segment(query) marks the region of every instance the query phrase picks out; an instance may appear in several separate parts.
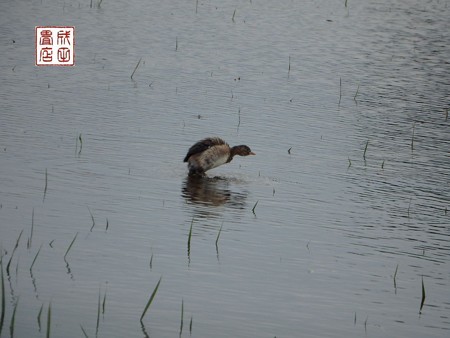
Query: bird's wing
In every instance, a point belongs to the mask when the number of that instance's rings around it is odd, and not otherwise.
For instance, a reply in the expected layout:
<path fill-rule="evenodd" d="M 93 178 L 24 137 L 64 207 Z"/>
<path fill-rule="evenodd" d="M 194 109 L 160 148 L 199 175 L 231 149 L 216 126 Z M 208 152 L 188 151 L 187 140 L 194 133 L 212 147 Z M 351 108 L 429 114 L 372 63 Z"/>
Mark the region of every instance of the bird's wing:
<path fill-rule="evenodd" d="M 201 153 L 214 146 L 219 145 L 226 145 L 227 143 L 221 139 L 217 137 L 210 137 L 199 141 L 189 148 L 188 152 L 183 161 L 183 162 L 187 162 L 189 158 L 193 155 Z"/>

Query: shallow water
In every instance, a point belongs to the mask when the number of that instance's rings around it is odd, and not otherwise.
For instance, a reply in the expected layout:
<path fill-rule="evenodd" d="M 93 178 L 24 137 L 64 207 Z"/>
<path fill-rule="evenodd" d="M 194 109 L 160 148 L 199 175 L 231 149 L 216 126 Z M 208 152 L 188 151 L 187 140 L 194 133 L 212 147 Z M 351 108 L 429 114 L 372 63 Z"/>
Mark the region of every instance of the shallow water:
<path fill-rule="evenodd" d="M 204 337 L 406 337 L 444 337 L 450 329 L 450 262 L 449 251 L 450 183 L 449 122 L 445 112 L 449 107 L 449 1 L 387 1 L 365 4 L 325 1 L 283 2 L 198 1 L 151 3 L 136 0 L 127 2 L 102 2 L 100 8 L 81 2 L 37 1 L 0 3 L 0 207 L 0 234 L 6 305 L 1 337 L 10 336 L 11 317 L 16 306 L 15 337 L 45 337 L 48 308 L 51 301 L 51 336 L 78 337 L 86 334 L 107 337 L 172 337 L 179 334 L 183 304 L 183 336 Z M 189 180 L 183 157 L 192 143 L 208 135 L 218 135 L 232 144 L 248 144 L 257 155 L 211 170 L 207 179 Z M 76 26 L 76 67 L 34 67 L 34 26 L 59 24 Z M 161 285 L 141 324 L 139 318 L 160 277 Z M 427 295 L 421 311 L 422 281 Z M 37 316 L 43 305 L 40 329 Z M 132 80 L 131 74 L 142 57 Z"/>

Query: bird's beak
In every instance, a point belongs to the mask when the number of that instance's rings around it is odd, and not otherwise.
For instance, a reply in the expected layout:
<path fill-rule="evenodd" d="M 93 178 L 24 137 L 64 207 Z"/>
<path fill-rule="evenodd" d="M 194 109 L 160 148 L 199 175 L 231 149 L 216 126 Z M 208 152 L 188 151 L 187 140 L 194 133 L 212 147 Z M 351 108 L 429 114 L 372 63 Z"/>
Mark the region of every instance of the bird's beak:
<path fill-rule="evenodd" d="M 257 155 L 253 152 L 250 152 L 249 155 Z"/>

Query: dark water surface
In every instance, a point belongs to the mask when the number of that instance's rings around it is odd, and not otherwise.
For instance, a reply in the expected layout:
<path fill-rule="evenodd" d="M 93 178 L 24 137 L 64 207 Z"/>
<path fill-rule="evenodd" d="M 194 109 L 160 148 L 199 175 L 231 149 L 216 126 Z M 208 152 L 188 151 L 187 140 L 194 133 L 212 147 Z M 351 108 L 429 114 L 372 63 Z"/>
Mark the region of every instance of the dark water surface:
<path fill-rule="evenodd" d="M 118 1 L 82 1 L 0 1 L 0 243 L 6 309 L 0 337 L 8 337 L 15 308 L 14 337 L 45 337 L 48 307 L 51 302 L 51 337 L 100 337 L 173 337 L 179 335 L 189 337 L 445 337 L 450 335 L 450 136 L 447 112 L 450 104 L 450 20 L 449 1 L 379 1 L 362 4 L 342 1 Z M 204 180 L 189 180 L 183 158 L 192 143 L 210 134 L 220 136 L 232 144 L 248 144 L 257 155 L 212 170 Z M 76 30 L 76 67 L 34 67 L 34 27 L 38 25 L 74 25 Z M 138 321 L 160 277 L 160 287 L 142 322 Z M 426 296 L 421 310 L 422 280 Z"/>

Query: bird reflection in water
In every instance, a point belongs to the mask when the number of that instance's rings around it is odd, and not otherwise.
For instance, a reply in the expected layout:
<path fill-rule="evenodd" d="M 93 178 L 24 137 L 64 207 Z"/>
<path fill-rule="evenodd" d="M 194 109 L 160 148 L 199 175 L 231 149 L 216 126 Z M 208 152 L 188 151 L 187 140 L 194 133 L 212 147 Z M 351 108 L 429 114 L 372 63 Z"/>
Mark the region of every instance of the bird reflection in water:
<path fill-rule="evenodd" d="M 225 205 L 235 209 L 244 209 L 247 193 L 237 192 L 229 190 L 230 179 L 221 177 L 195 177 L 188 176 L 183 184 L 182 195 L 186 200 L 187 202 L 212 206 L 218 206 Z"/>

